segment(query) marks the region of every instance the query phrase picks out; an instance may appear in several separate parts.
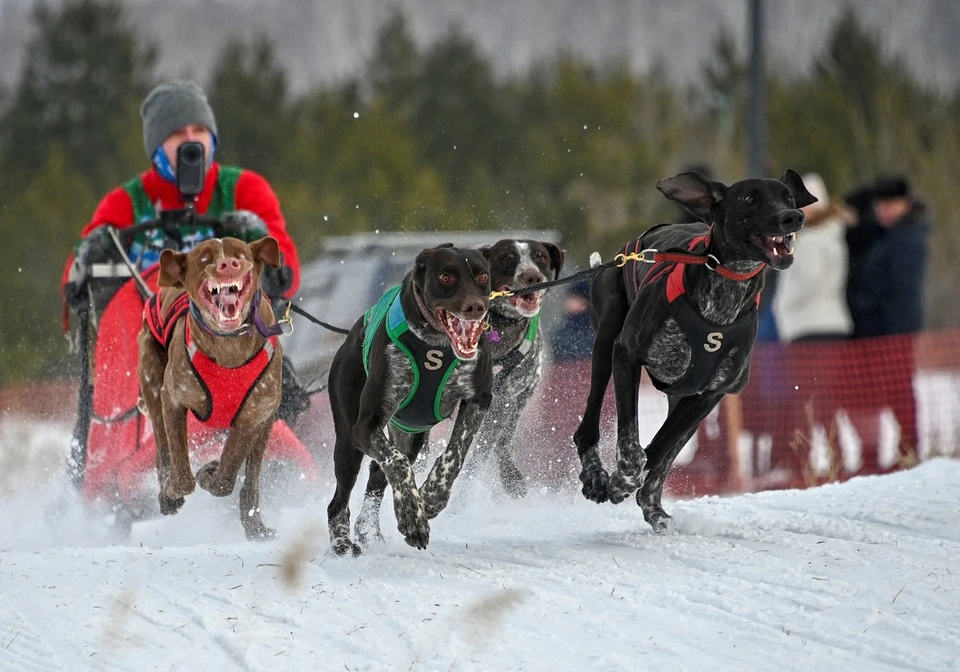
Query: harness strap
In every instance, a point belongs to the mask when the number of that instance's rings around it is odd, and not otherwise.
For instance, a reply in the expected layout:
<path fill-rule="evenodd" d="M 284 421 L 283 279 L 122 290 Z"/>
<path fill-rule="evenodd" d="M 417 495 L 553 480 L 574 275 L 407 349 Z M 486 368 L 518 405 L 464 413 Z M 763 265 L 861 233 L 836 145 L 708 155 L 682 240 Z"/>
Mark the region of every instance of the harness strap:
<path fill-rule="evenodd" d="M 248 398 L 271 363 L 278 346 L 278 337 L 274 335 L 266 339 L 262 348 L 246 362 L 237 367 L 227 367 L 220 364 L 199 350 L 193 338 L 191 322 L 188 317 L 185 328 L 185 343 L 191 367 L 207 398 L 209 411 L 204 415 L 192 411 L 198 420 L 215 429 L 225 429 L 235 426 L 237 418 L 242 411 Z"/>
<path fill-rule="evenodd" d="M 175 326 L 180 317 L 190 310 L 191 303 L 188 294 L 184 293 L 180 295 L 170 304 L 165 312 L 161 312 L 160 292 L 147 299 L 144 306 L 144 317 L 147 325 L 155 339 L 162 344 L 164 348 L 168 347 Z"/>

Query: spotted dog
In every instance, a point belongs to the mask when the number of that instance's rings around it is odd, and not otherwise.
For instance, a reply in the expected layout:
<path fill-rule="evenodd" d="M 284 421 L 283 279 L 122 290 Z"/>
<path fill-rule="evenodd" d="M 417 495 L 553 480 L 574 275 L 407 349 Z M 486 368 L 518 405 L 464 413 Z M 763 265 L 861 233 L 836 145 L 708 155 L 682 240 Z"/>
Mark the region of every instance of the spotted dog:
<path fill-rule="evenodd" d="M 541 303 L 545 290 L 531 293 L 516 293 L 509 297 L 492 301 L 488 317 L 490 328 L 488 332 L 494 368 L 493 402 L 478 436 L 468 468 L 474 468 L 492 453 L 496 460 L 501 482 L 507 493 L 516 498 L 526 496 L 526 486 L 522 475 L 516 465 L 512 449 L 513 439 L 522 413 L 540 381 L 542 370 L 543 342 L 540 331 L 540 317 Z M 491 265 L 492 285 L 497 289 L 519 292 L 527 286 L 559 278 L 564 262 L 564 252 L 557 246 L 548 242 L 506 239 L 497 242 L 487 250 Z"/>
<path fill-rule="evenodd" d="M 539 317 L 544 290 L 491 301 L 487 318 L 489 325 L 487 336 L 494 369 L 493 400 L 464 471 L 476 471 L 478 463 L 487 458 L 492 450 L 497 460 L 501 481 L 507 492 L 518 499 L 526 495 L 526 488 L 523 477 L 516 465 L 510 449 L 519 419 L 541 378 L 542 348 Z M 521 290 L 525 287 L 559 277 L 564 257 L 563 251 L 551 242 L 505 239 L 481 250 L 490 260 L 492 286 L 502 290 Z M 357 538 L 363 545 L 382 538 L 379 523 L 379 510 L 387 483 L 384 473 L 376 462 L 371 462 L 364 501 L 356 527 Z"/>
<path fill-rule="evenodd" d="M 423 550 L 429 542 L 429 523 L 448 503 L 452 487 L 491 402 L 492 364 L 487 340 L 483 335 L 483 321 L 489 307 L 490 281 L 489 263 L 482 251 L 443 246 L 422 251 L 400 285 L 388 291 L 353 327 L 334 358 L 329 377 L 330 399 L 336 433 L 334 456 L 336 491 L 328 507 L 328 523 L 333 550 L 340 555 L 359 555 L 362 549 L 350 539 L 349 499 L 365 455 L 375 461 L 393 490 L 397 527 L 409 545 Z M 429 436 L 430 428 L 456 411 L 457 415 L 449 445 L 437 458 L 423 485 L 418 490 L 411 465 Z"/>
<path fill-rule="evenodd" d="M 661 506 L 663 483 L 678 453 L 725 394 L 741 391 L 748 382 L 750 357 L 757 333 L 757 305 L 765 265 L 781 271 L 792 265 L 794 233 L 801 228 L 805 217 L 799 208 L 815 202 L 797 173 L 788 169 L 781 179 L 747 179 L 728 186 L 692 172 L 661 180 L 656 187 L 668 198 L 684 206 L 700 218 L 703 223 L 655 226 L 624 248 L 626 254 L 651 249 L 670 252 L 686 262 L 636 263 L 603 269 L 592 283 L 592 320 L 596 334 L 592 356 L 591 383 L 586 408 L 574 439 L 582 467 L 583 496 L 593 501 L 618 503 L 635 492 L 646 521 L 657 531 L 665 528 L 670 517 Z M 645 450 L 638 442 L 638 383 L 644 366 L 655 386 L 667 394 L 669 414 Z M 612 373 L 618 417 L 615 472 L 607 474 L 598 455 L 600 409 Z"/>

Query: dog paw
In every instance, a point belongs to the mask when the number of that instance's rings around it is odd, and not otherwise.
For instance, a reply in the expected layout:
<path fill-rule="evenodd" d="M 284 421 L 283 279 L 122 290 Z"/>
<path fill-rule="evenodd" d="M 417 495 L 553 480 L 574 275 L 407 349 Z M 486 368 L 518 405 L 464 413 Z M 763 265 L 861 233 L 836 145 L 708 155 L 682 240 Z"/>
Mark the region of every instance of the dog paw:
<path fill-rule="evenodd" d="M 357 542 L 362 547 L 367 548 L 376 543 L 381 545 L 385 540 L 381 532 L 378 528 L 377 530 L 356 531 Z"/>
<path fill-rule="evenodd" d="M 524 478 L 515 465 L 501 465 L 500 472 L 501 483 L 509 496 L 515 499 L 523 499 L 527 494 L 527 489 Z"/>
<path fill-rule="evenodd" d="M 233 491 L 234 487 L 234 483 L 230 482 L 224 482 L 216 478 L 216 472 L 219 464 L 218 460 L 213 460 L 200 468 L 196 474 L 196 481 L 199 486 L 211 494 L 218 497 L 222 497 L 230 495 Z"/>
<path fill-rule="evenodd" d="M 671 516 L 665 512 L 662 508 L 658 506 L 651 510 L 644 509 L 644 517 L 647 523 L 652 527 L 654 531 L 659 533 L 667 531 L 670 526 Z"/>
<path fill-rule="evenodd" d="M 609 500 L 609 477 L 605 471 L 601 469 L 589 470 L 585 469 L 580 472 L 579 478 L 583 485 L 582 489 L 582 493 L 586 499 L 598 503 L 603 503 Z"/>
<path fill-rule="evenodd" d="M 193 475 L 188 472 L 176 478 L 173 474 L 166 476 L 161 490 L 161 494 L 170 500 L 182 500 L 185 496 L 194 492 L 196 486 L 196 482 Z"/>
<path fill-rule="evenodd" d="M 415 488 L 411 493 L 400 496 L 394 495 L 394 504 L 397 521 L 398 529 L 410 546 L 423 550 L 428 546 L 430 530 L 429 522 L 423 499 Z"/>
<path fill-rule="evenodd" d="M 374 543 L 383 543 L 384 539 L 379 525 L 379 521 L 375 522 L 369 520 L 365 520 L 362 515 L 355 526 L 355 534 L 358 542 L 361 547 L 368 547 Z"/>
<path fill-rule="evenodd" d="M 643 481 L 642 476 L 636 478 L 629 476 L 618 470 L 609 476 L 609 489 L 608 493 L 609 499 L 613 504 L 619 504 L 639 489 Z"/>
<path fill-rule="evenodd" d="M 246 538 L 251 541 L 265 541 L 272 540 L 277 538 L 277 533 L 275 529 L 266 527 L 261 521 L 259 525 L 252 525 L 245 527 Z"/>
<path fill-rule="evenodd" d="M 362 553 L 362 548 L 348 539 L 336 539 L 332 545 L 332 549 L 336 555 L 341 556 L 351 555 L 353 557 L 359 557 Z"/>
<path fill-rule="evenodd" d="M 637 504 L 642 509 L 645 521 L 652 527 L 655 532 L 664 532 L 669 528 L 672 518 L 660 505 L 645 500 L 643 496 L 643 490 L 637 492 L 636 499 Z"/>
<path fill-rule="evenodd" d="M 158 496 L 160 513 L 163 515 L 169 515 L 176 514 L 185 503 L 185 497 L 170 498 L 166 497 L 162 492 Z"/>

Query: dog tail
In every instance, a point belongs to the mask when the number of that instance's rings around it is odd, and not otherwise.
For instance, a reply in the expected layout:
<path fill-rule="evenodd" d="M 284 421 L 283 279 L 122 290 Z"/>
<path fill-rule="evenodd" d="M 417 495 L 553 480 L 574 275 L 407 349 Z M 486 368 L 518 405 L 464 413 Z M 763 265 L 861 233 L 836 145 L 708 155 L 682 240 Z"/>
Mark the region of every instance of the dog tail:
<path fill-rule="evenodd" d="M 590 267 L 594 268 L 602 264 L 602 258 L 599 252 L 591 252 L 589 259 Z"/>

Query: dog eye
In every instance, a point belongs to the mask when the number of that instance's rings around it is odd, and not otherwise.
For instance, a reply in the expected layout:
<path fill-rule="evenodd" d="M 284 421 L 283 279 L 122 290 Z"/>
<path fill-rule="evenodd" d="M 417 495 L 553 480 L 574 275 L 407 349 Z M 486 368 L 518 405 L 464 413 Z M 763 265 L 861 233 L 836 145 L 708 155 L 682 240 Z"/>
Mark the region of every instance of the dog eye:
<path fill-rule="evenodd" d="M 448 285 L 453 283 L 453 277 L 449 274 L 444 272 L 438 275 L 438 279 L 441 284 Z"/>
<path fill-rule="evenodd" d="M 210 260 L 208 259 L 210 258 L 205 256 L 201 258 L 201 263 L 207 264 Z"/>
<path fill-rule="evenodd" d="M 487 272 L 481 272 L 477 277 L 477 281 L 481 284 L 485 284 L 489 281 L 489 276 Z"/>
<path fill-rule="evenodd" d="M 751 195 L 746 195 L 744 198 L 745 203 L 749 205 L 753 205 L 755 202 L 755 197 Z"/>

